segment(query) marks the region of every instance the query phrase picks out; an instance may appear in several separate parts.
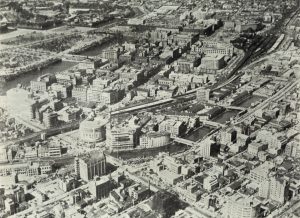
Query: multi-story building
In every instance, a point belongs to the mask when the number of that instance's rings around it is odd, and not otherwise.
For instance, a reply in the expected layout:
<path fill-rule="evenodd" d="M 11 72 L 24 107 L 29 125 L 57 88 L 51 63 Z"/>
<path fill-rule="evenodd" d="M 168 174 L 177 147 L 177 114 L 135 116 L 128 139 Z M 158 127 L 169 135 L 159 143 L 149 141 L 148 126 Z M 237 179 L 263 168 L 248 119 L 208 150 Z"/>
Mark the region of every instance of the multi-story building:
<path fill-rule="evenodd" d="M 265 151 L 267 148 L 267 144 L 265 144 L 258 142 L 252 142 L 248 145 L 247 152 L 250 154 L 257 157 L 259 152 L 261 151 Z"/>
<path fill-rule="evenodd" d="M 195 67 L 199 66 L 201 62 L 201 58 L 196 56 L 188 56 L 184 58 L 180 58 L 177 62 L 178 71 L 186 73 L 191 72 L 194 68 Z"/>
<path fill-rule="evenodd" d="M 139 127 L 132 127 L 128 126 L 120 127 L 113 127 L 111 128 L 108 124 L 106 134 L 107 138 L 106 142 L 109 149 L 113 151 L 124 150 L 128 150 L 132 149 L 138 144 L 139 138 Z"/>
<path fill-rule="evenodd" d="M 209 89 L 202 87 L 198 89 L 196 93 L 197 100 L 201 102 L 205 102 L 209 101 L 210 97 L 210 89 Z"/>
<path fill-rule="evenodd" d="M 58 120 L 68 123 L 69 122 L 75 121 L 79 119 L 82 112 L 82 109 L 78 107 L 71 106 L 67 106 L 57 112 L 58 116 Z"/>
<path fill-rule="evenodd" d="M 268 179 L 269 177 L 270 170 L 274 168 L 274 163 L 270 162 L 266 161 L 268 162 L 265 162 L 259 166 L 250 171 L 250 179 L 259 184 L 264 181 Z"/>
<path fill-rule="evenodd" d="M 43 123 L 47 128 L 51 128 L 57 126 L 58 122 L 58 114 L 51 109 L 47 109 L 47 110 L 43 112 Z"/>
<path fill-rule="evenodd" d="M 109 48 L 105 50 L 102 53 L 102 58 L 107 59 L 111 61 L 117 61 L 119 56 L 119 52 L 120 53 L 118 48 Z"/>
<path fill-rule="evenodd" d="M 292 157 L 299 158 L 300 156 L 300 140 L 299 142 L 300 137 L 298 136 L 296 136 L 294 141 L 292 141 L 288 142 L 285 148 L 285 154 Z"/>
<path fill-rule="evenodd" d="M 49 157 L 61 157 L 62 153 L 61 148 L 60 146 L 49 146 L 48 149 Z"/>
<path fill-rule="evenodd" d="M 229 56 L 233 56 L 234 52 L 234 46 L 230 44 L 223 43 L 216 41 L 212 41 L 204 40 L 204 41 L 197 43 L 196 42 L 193 46 L 192 44 L 191 51 L 193 53 L 203 53 L 206 55 L 213 55 L 217 54 Z"/>
<path fill-rule="evenodd" d="M 129 81 L 135 81 L 139 83 L 144 79 L 144 75 L 145 71 L 144 69 L 140 69 L 133 67 L 129 67 L 124 65 L 120 68 L 116 70 L 115 69 L 115 73 L 119 75 L 120 80 Z"/>
<path fill-rule="evenodd" d="M 164 163 L 168 170 L 173 173 L 177 174 L 181 174 L 183 164 L 180 161 L 180 160 L 170 156 L 166 156 L 164 159 Z"/>
<path fill-rule="evenodd" d="M 287 198 L 288 194 L 288 184 L 286 180 L 279 178 L 274 177 L 267 179 L 260 184 L 259 192 L 259 196 L 264 198 L 272 200 L 280 203 L 283 204 Z"/>
<path fill-rule="evenodd" d="M 30 80 L 30 84 L 31 90 L 36 91 L 40 91 L 44 92 L 47 91 L 47 87 L 48 87 L 46 82 L 44 81 L 36 81 L 32 80 L 31 82 Z"/>
<path fill-rule="evenodd" d="M 178 136 L 183 134 L 186 130 L 186 126 L 184 122 L 183 121 L 167 120 L 163 120 L 159 125 L 159 131 L 166 132 L 170 133 L 172 137 L 173 136 Z"/>
<path fill-rule="evenodd" d="M 61 98 L 66 98 L 71 96 L 72 92 L 72 85 L 69 83 L 61 84 L 57 83 L 53 83 L 51 86 L 51 90 L 52 90 L 58 93 L 58 97 Z"/>
<path fill-rule="evenodd" d="M 106 90 L 108 91 L 103 91 L 101 92 L 99 98 L 100 96 L 99 102 L 100 102 L 107 105 L 112 104 L 113 104 L 119 101 L 119 99 L 121 99 L 123 95 L 119 90 Z"/>
<path fill-rule="evenodd" d="M 162 132 L 150 132 L 146 134 L 145 134 L 140 137 L 140 147 L 145 148 L 149 148 L 158 147 L 166 145 L 170 142 L 170 133 Z"/>
<path fill-rule="evenodd" d="M 114 187 L 113 182 L 108 178 L 110 177 L 105 176 L 103 177 L 102 177 L 98 180 L 90 181 L 89 184 L 89 190 L 93 197 L 97 199 L 97 200 L 100 199 L 108 197 L 110 192 Z"/>
<path fill-rule="evenodd" d="M 278 133 L 274 133 L 268 130 L 263 129 L 258 131 L 256 139 L 262 141 L 260 142 L 266 143 L 268 144 L 268 148 L 269 152 L 273 154 L 277 154 L 279 150 L 281 150 L 286 143 L 288 142 L 288 138 L 287 137 L 283 135 L 279 135 Z"/>
<path fill-rule="evenodd" d="M 87 181 L 94 179 L 94 177 L 99 176 L 105 175 L 106 173 L 106 158 L 105 154 L 101 153 L 92 153 L 94 154 L 90 154 L 82 158 L 75 159 L 75 170 L 76 168 L 78 170 L 79 167 L 79 175 L 82 180 Z M 76 164 L 79 164 L 79 166 L 77 165 Z"/>
<path fill-rule="evenodd" d="M 100 96 L 102 92 L 102 90 L 94 87 L 95 86 L 92 86 L 88 88 L 87 91 L 87 101 L 90 102 L 100 102 Z"/>
<path fill-rule="evenodd" d="M 228 218 L 242 218 L 240 217 L 247 218 L 253 218 L 257 217 L 259 213 L 260 203 L 252 197 L 247 196 L 243 196 L 242 194 L 237 193 L 231 196 L 230 196 L 227 202 L 223 208 L 223 217 Z"/>
<path fill-rule="evenodd" d="M 216 187 L 217 189 L 219 185 L 218 180 L 216 176 L 211 176 L 210 175 L 206 176 L 203 180 L 203 188 L 208 191 L 212 191 L 216 189 Z"/>
<path fill-rule="evenodd" d="M 31 176 L 45 174 L 51 172 L 52 168 L 52 165 L 49 163 L 51 162 L 30 162 L 26 163 L 10 164 L 0 165 L 0 176 L 5 176 L 10 175 L 15 172 L 16 173 L 20 175 L 24 175 Z M 43 170 L 40 169 L 43 167 Z"/>
<path fill-rule="evenodd" d="M 51 75 L 46 74 L 41 76 L 37 79 L 37 81 L 32 80 L 30 83 L 31 87 L 30 85 L 32 91 L 40 91 L 44 92 L 48 90 L 47 89 L 54 81 L 55 83 L 56 78 L 55 77 Z"/>
<path fill-rule="evenodd" d="M 215 55 L 208 55 L 202 58 L 201 65 L 200 67 L 205 69 L 212 70 L 218 70 L 224 67 L 225 66 L 224 55 L 220 55 L 219 54 Z"/>
<path fill-rule="evenodd" d="M 79 102 L 87 102 L 87 89 L 89 89 L 85 86 L 77 86 L 73 88 L 72 91 L 72 97 L 73 97 Z"/>
<path fill-rule="evenodd" d="M 170 87 L 174 85 L 174 80 L 173 79 L 163 78 L 165 77 L 158 79 L 158 84 L 161 85 L 166 85 Z"/>
<path fill-rule="evenodd" d="M 231 143 L 236 141 L 236 138 L 237 134 L 236 130 L 232 129 L 228 129 L 228 130 L 221 131 L 220 136 L 220 143 L 224 145 L 227 145 Z"/>
<path fill-rule="evenodd" d="M 142 186 L 139 184 L 133 184 L 135 185 L 131 186 L 128 188 L 129 196 L 133 198 L 134 199 L 134 203 L 135 202 L 141 201 L 146 199 L 145 198 L 149 197 L 149 189 L 147 187 L 143 186 Z"/>
<path fill-rule="evenodd" d="M 202 156 L 203 157 L 210 157 L 211 152 L 211 148 L 214 143 L 214 141 L 212 141 L 209 137 L 199 143 L 197 150 L 198 155 Z"/>

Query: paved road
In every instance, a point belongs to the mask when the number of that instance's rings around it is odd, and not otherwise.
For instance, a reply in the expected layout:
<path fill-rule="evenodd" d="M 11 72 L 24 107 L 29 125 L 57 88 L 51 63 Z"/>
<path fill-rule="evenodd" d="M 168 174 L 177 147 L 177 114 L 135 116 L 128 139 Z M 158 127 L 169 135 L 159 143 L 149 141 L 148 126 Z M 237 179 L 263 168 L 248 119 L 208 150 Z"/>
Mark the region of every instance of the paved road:
<path fill-rule="evenodd" d="M 250 110 L 236 121 L 236 123 L 238 123 L 242 122 L 249 117 L 254 114 L 257 110 L 264 109 L 269 103 L 273 101 L 277 101 L 283 98 L 286 94 L 294 89 L 299 83 L 300 79 L 295 80 L 297 81 L 292 82 L 292 81 L 287 83 L 283 88 L 274 95 L 265 100 L 260 104 L 256 107 L 251 110 Z"/>

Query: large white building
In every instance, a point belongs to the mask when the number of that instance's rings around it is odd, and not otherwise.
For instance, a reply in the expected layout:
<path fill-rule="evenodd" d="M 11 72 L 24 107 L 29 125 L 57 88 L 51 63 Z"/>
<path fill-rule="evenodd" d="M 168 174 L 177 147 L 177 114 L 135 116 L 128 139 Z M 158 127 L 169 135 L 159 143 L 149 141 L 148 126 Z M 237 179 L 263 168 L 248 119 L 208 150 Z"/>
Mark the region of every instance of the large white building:
<path fill-rule="evenodd" d="M 106 144 L 108 148 L 112 151 L 124 150 L 128 150 L 132 149 L 138 144 L 139 136 L 138 131 L 138 127 L 122 126 L 112 127 L 112 128 L 108 125 L 107 124 L 106 138 L 107 136 Z"/>
<path fill-rule="evenodd" d="M 269 177 L 270 170 L 275 166 L 273 162 L 270 162 L 268 161 L 264 163 L 257 167 L 252 170 L 251 169 L 250 175 L 250 179 L 259 184 L 264 181 L 268 179 Z"/>
<path fill-rule="evenodd" d="M 206 138 L 206 139 L 200 142 L 197 146 L 197 154 L 203 157 L 210 157 L 211 149 L 211 147 L 214 142 L 210 138 Z"/>
<path fill-rule="evenodd" d="M 89 142 L 95 142 L 102 141 L 104 140 L 106 136 L 105 127 L 107 122 L 106 121 L 101 119 L 96 118 L 93 120 L 84 120 L 84 121 L 80 123 L 79 131 L 80 133 L 80 138 L 82 141 Z"/>
<path fill-rule="evenodd" d="M 170 133 L 162 132 L 150 132 L 140 137 L 140 147 L 143 148 L 149 148 L 158 147 L 166 145 L 170 142 Z"/>
<path fill-rule="evenodd" d="M 212 70 L 218 70 L 224 67 L 225 66 L 224 55 L 220 54 L 211 54 L 202 58 L 201 64 L 201 68 Z"/>
<path fill-rule="evenodd" d="M 100 153 L 94 153 L 82 158 L 75 158 L 75 166 L 76 174 L 80 176 L 80 178 L 84 180 L 84 181 L 88 181 L 93 179 L 97 176 L 101 176 L 106 174 L 106 157 L 104 154 Z"/>
<path fill-rule="evenodd" d="M 244 196 L 241 194 L 236 193 L 236 194 L 229 197 L 224 207 L 223 208 L 223 216 L 221 217 L 228 218 L 253 218 L 257 217 L 258 213 L 258 210 L 260 205 L 258 201 L 257 201 L 253 198 L 248 196 Z"/>
<path fill-rule="evenodd" d="M 35 118 L 35 113 L 37 102 L 34 98 L 33 100 L 33 95 L 28 91 L 24 89 L 20 88 L 14 88 L 7 91 L 7 107 L 8 113 L 14 116 L 16 115 L 21 117 L 26 120 L 30 120 Z"/>
<path fill-rule="evenodd" d="M 274 177 L 272 177 L 264 181 L 260 184 L 259 192 L 259 196 L 264 198 L 272 200 L 278 202 L 282 204 L 285 202 L 287 195 L 288 190 L 287 189 L 287 181 L 285 180 Z"/>

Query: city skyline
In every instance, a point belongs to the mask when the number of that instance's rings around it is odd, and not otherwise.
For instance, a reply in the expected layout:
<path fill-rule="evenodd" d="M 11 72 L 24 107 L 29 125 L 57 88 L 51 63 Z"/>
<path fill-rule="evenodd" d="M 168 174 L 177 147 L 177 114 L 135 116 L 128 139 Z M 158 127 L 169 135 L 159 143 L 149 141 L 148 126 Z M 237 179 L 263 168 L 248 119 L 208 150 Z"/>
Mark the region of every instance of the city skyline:
<path fill-rule="evenodd" d="M 189 1 L 171 0 L 160 1 L 124 0 L 8 0 L 0 3 L 0 217 L 43 218 L 119 217 L 126 218 L 192 218 L 214 217 L 218 218 L 263 217 L 269 218 L 300 217 L 300 100 L 300 0 L 245 0 L 193 0 Z"/>

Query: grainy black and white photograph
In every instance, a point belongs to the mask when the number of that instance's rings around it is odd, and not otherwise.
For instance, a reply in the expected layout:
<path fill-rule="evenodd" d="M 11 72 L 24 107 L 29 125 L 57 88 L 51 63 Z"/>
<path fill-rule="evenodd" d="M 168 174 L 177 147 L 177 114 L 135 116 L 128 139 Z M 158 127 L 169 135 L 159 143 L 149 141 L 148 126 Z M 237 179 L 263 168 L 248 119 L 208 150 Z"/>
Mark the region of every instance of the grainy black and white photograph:
<path fill-rule="evenodd" d="M 300 218 L 300 0 L 46 0 L 0 0 L 0 218 Z"/>

